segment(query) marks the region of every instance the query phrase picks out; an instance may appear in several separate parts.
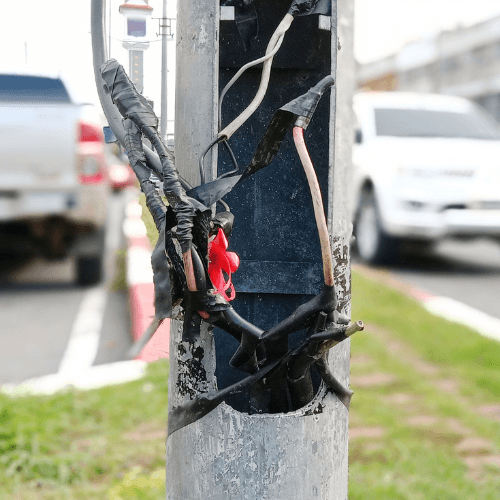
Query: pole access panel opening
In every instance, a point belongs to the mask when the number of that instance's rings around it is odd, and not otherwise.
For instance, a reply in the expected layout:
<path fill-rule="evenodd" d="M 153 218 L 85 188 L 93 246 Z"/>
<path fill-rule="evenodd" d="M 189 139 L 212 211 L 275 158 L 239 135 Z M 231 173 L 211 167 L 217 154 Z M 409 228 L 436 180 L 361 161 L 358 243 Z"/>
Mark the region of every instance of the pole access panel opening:
<path fill-rule="evenodd" d="M 234 307 L 240 315 L 263 330 L 269 329 L 293 313 L 295 309 L 320 292 L 323 278 L 321 252 L 310 191 L 292 136 L 291 126 L 272 163 L 224 198 L 236 218 L 229 249 L 237 253 L 241 259 L 239 269 L 232 277 L 236 292 Z M 263 100 L 257 110 L 232 136 L 228 142 L 238 165 L 248 165 L 275 112 L 303 94 L 332 72 L 331 45 L 331 24 L 332 14 L 330 2 L 319 2 L 319 9 L 309 15 L 297 16 L 283 37 L 280 47 L 273 59 L 269 84 Z M 241 2 L 227 2 L 221 6 L 219 53 L 219 87 L 220 93 L 244 65 L 262 57 L 273 34 L 290 7 L 290 0 L 278 0 L 271 3 L 264 0 L 255 0 L 246 6 Z M 235 395 L 226 401 L 236 410 L 247 413 L 286 413 L 297 409 L 290 396 L 285 371 L 281 371 L 264 384 L 257 384 L 246 392 Z M 329 203 L 330 93 L 325 92 L 305 133 L 309 152 L 317 174 L 325 206 Z M 247 69 L 225 94 L 219 109 L 220 131 L 243 112 L 259 90 L 263 68 L 261 64 Z M 230 366 L 239 342 L 217 327 L 214 331 L 216 350 L 216 374 L 219 389 L 229 386 L 249 375 Z M 267 362 L 282 357 L 308 334 L 305 329 L 284 338 L 266 341 L 256 356 L 265 356 Z M 227 147 L 218 145 L 218 175 L 235 170 L 235 161 Z M 315 394 L 320 386 L 321 379 L 313 366 L 311 373 Z"/>

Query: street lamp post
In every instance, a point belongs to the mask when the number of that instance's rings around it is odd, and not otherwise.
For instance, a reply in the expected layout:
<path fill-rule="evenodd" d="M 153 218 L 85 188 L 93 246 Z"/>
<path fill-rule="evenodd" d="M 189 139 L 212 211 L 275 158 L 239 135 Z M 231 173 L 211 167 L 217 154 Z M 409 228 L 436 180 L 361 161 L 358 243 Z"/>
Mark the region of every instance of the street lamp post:
<path fill-rule="evenodd" d="M 168 86 L 167 79 L 168 75 L 167 52 L 167 45 L 168 41 L 173 40 L 172 25 L 172 19 L 167 17 L 167 0 L 163 0 L 163 9 L 162 18 L 158 18 L 159 24 L 159 33 L 162 37 L 162 65 L 161 88 L 161 103 L 160 126 L 161 137 L 168 143 Z"/>
<path fill-rule="evenodd" d="M 119 7 L 119 11 L 124 17 L 124 37 L 122 45 L 128 50 L 129 56 L 129 74 L 138 91 L 142 93 L 144 86 L 144 51 L 149 48 L 150 43 L 147 39 L 148 29 L 148 20 L 152 14 L 153 8 L 148 5 L 148 0 L 127 0 Z"/>

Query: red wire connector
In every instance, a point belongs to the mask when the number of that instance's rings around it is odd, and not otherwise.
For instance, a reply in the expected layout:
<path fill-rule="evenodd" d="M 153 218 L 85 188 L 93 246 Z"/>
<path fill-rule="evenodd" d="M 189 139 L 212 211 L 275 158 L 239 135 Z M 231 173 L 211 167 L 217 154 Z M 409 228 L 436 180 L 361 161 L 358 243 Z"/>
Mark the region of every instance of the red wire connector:
<path fill-rule="evenodd" d="M 208 273 L 213 285 L 217 290 L 226 300 L 230 301 L 234 299 L 236 294 L 232 281 L 231 276 L 238 268 L 241 261 L 236 253 L 227 251 L 228 245 L 228 241 L 222 229 L 219 229 L 217 235 L 209 244 L 209 253 L 208 251 L 209 260 Z"/>

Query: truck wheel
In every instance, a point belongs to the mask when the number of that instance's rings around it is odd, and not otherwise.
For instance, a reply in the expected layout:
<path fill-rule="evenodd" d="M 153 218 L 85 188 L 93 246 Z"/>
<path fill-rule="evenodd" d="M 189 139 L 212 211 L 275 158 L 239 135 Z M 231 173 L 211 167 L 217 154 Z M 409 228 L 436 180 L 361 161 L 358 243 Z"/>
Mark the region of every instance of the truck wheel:
<path fill-rule="evenodd" d="M 82 256 L 77 258 L 76 263 L 76 280 L 78 285 L 82 285 L 84 286 L 96 284 L 100 282 L 102 278 L 102 256 Z"/>
<path fill-rule="evenodd" d="M 382 229 L 378 210 L 374 194 L 372 190 L 365 190 L 362 195 L 355 222 L 355 226 L 356 244 L 357 252 L 362 261 L 372 264 L 388 264 L 394 261 L 399 252 L 399 245 L 400 241 L 396 238 L 386 235 Z"/>

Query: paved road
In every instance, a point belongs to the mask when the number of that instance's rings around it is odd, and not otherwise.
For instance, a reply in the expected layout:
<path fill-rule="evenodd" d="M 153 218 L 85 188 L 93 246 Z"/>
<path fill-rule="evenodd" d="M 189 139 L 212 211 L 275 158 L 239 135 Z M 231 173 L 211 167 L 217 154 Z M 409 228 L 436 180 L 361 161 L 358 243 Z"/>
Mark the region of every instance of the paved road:
<path fill-rule="evenodd" d="M 106 277 L 100 285 L 86 288 L 74 286 L 74 260 L 68 259 L 59 263 L 50 263 L 38 258 L 23 260 L 11 256 L 0 260 L 0 383 L 16 383 L 34 377 L 56 373 L 63 369 L 79 368 L 81 364 L 97 365 L 125 359 L 125 354 L 131 343 L 127 290 L 116 290 L 114 285 L 118 271 L 116 255 L 124 246 L 122 231 L 125 204 L 130 195 L 128 191 L 111 196 L 108 217 L 108 231 L 106 245 Z M 87 336 L 83 345 L 78 342 L 82 335 Z"/>
<path fill-rule="evenodd" d="M 434 251 L 424 254 L 410 254 L 403 256 L 399 263 L 387 268 L 393 276 L 428 293 L 438 296 L 448 297 L 466 304 L 496 318 L 500 318 L 500 243 L 487 240 L 477 240 L 470 242 L 447 241 L 438 245 Z"/>

